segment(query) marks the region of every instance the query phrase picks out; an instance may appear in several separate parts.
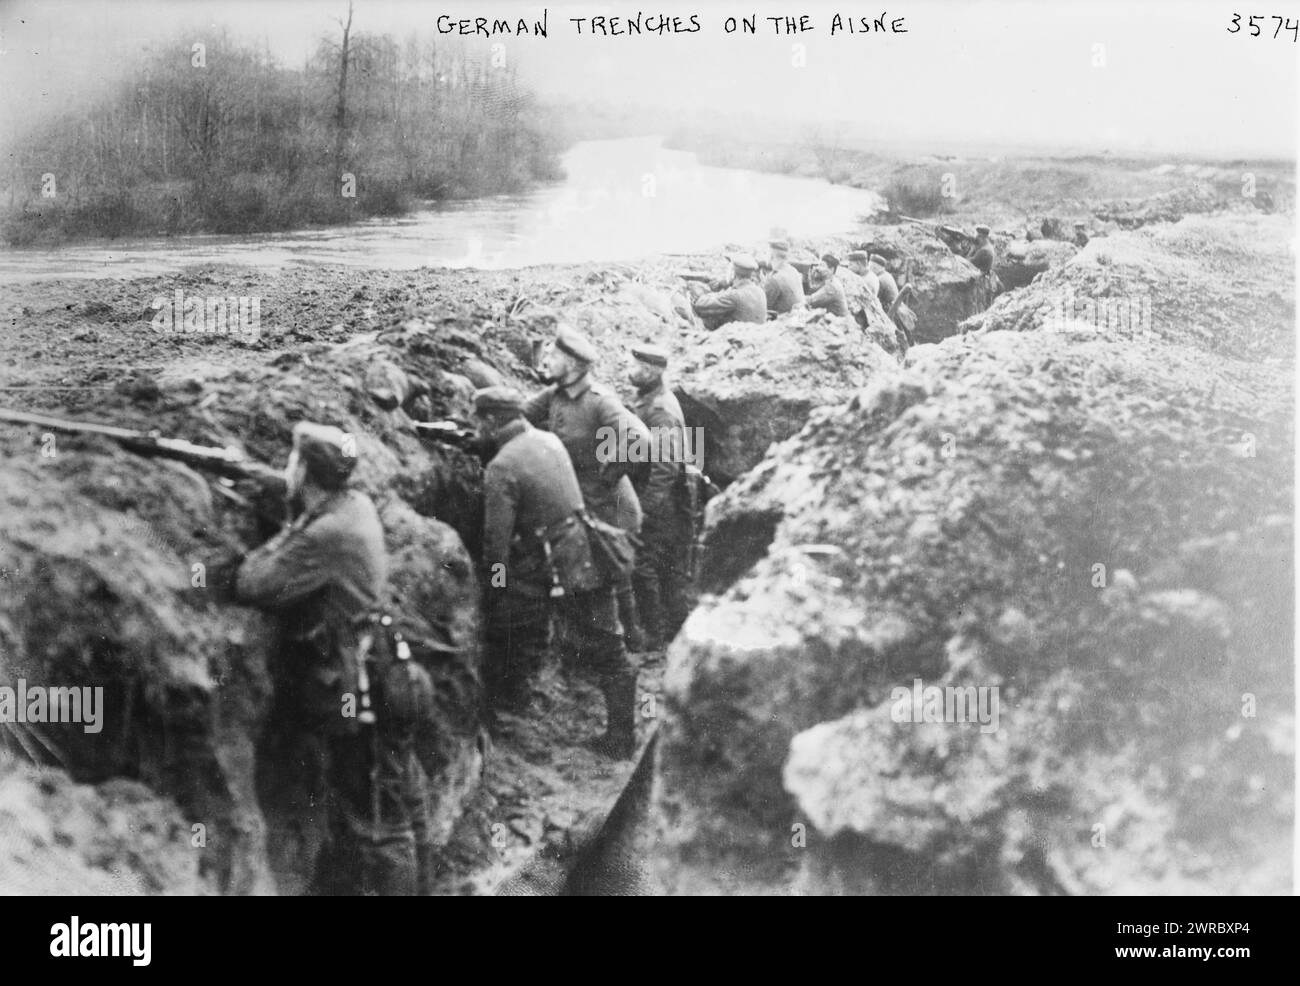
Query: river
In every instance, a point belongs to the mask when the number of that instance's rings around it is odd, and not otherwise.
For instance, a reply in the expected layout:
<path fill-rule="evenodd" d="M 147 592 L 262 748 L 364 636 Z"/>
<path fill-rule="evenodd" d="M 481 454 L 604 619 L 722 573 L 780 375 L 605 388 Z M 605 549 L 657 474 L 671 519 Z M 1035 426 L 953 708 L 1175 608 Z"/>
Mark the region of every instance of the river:
<path fill-rule="evenodd" d="M 508 269 L 543 264 L 632 259 L 657 254 L 705 251 L 731 243 L 757 246 L 774 234 L 814 238 L 843 233 L 884 204 L 875 192 L 834 185 L 824 181 L 701 165 L 694 153 L 664 149 L 661 137 L 579 142 L 564 155 L 565 180 L 523 194 L 428 205 L 401 218 L 372 219 L 352 225 L 253 235 L 195 235 L 84 242 L 56 249 L 0 249 L 0 281 L 77 277 L 138 277 L 171 273 L 186 267 L 226 264 L 271 268 L 295 265 L 337 265 L 396 270 L 426 267 Z"/>

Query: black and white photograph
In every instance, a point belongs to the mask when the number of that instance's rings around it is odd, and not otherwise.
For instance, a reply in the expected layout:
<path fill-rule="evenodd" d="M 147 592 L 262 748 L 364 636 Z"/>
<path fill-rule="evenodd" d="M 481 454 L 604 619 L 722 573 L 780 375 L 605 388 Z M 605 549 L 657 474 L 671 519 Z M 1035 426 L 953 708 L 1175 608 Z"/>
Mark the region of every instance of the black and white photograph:
<path fill-rule="evenodd" d="M 1293 4 L 911 0 L 886 8 L 836 0 L 540 4 L 515 0 L 8 0 L 0 5 L 0 894 L 25 897 L 353 896 L 1014 896 L 1260 898 L 1294 894 L 1296 209 L 1300 8 Z M 1127 901 L 1093 938 L 1115 966 L 1144 957 L 1222 964 L 1251 958 L 1251 931 L 1234 903 L 1199 911 Z M 147 966 L 160 928 L 95 923 L 114 912 L 65 902 L 24 951 Z"/>

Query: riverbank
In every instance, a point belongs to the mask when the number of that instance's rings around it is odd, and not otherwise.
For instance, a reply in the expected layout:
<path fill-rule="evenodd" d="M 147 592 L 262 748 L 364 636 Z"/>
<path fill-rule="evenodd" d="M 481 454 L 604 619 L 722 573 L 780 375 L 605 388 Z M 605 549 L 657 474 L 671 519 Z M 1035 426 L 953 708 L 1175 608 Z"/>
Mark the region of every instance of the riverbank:
<path fill-rule="evenodd" d="M 971 228 L 976 222 L 1021 235 L 1026 227 L 1051 220 L 1063 231 L 1079 220 L 1091 227 L 1123 203 L 1194 190 L 1204 194 L 1208 202 L 1200 210 L 1241 207 L 1266 212 L 1295 212 L 1295 167 L 1293 161 L 1202 161 L 1102 154 L 1066 156 L 988 153 L 922 154 L 858 147 L 850 137 L 830 144 L 798 139 L 786 142 L 752 141 L 737 137 L 702 136 L 683 129 L 670 136 L 666 146 L 696 152 L 704 164 L 798 176 L 880 191 L 894 212 L 920 218 L 936 218 Z"/>
<path fill-rule="evenodd" d="M 523 195 L 501 195 L 452 203 L 428 203 L 413 214 L 334 227 L 247 236 L 183 236 L 80 243 L 57 250 L 0 250 L 0 277 L 137 276 L 205 265 L 240 264 L 255 268 L 343 264 L 382 270 L 416 269 L 441 264 L 451 267 L 497 270 L 568 263 L 629 262 L 648 255 L 713 250 L 729 241 L 758 245 L 793 230 L 830 237 L 882 207 L 876 192 L 768 174 L 702 166 L 694 154 L 664 150 L 661 139 L 653 136 L 577 143 L 560 160 L 567 179 L 542 185 Z M 756 211 L 755 200 L 767 204 Z"/>
<path fill-rule="evenodd" d="M 246 174 L 230 180 L 145 182 L 117 191 L 33 198 L 0 214 L 0 239 L 11 247 L 53 247 L 132 237 L 249 234 L 310 230 L 380 218 L 402 218 L 432 203 L 464 202 L 495 195 L 520 195 L 565 177 L 559 162 L 559 146 L 541 151 L 532 160 L 506 170 L 479 168 L 417 181 L 349 172 L 341 178 L 329 170 L 289 175 Z"/>

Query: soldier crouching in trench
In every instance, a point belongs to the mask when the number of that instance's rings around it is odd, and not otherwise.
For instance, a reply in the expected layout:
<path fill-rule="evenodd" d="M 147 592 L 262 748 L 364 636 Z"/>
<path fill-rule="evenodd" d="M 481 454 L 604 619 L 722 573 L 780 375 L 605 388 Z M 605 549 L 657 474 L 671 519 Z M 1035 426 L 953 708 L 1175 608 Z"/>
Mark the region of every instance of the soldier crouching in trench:
<path fill-rule="evenodd" d="M 284 813 L 313 822 L 314 809 L 324 800 L 327 821 L 322 846 L 300 846 L 316 894 L 409 895 L 427 891 L 432 867 L 423 766 L 432 769 L 433 690 L 430 678 L 400 642 L 395 647 L 377 612 L 388 578 L 384 534 L 375 505 L 367 495 L 346 485 L 356 463 L 346 433 L 328 426 L 300 422 L 293 431 L 293 447 L 286 470 L 287 496 L 296 517 L 279 534 L 244 558 L 235 576 L 235 596 L 241 601 L 277 614 L 284 643 L 270 669 L 275 688 L 270 769 Z"/>
<path fill-rule="evenodd" d="M 758 264 L 750 255 L 741 253 L 732 256 L 733 277 L 729 284 L 708 285 L 692 279 L 687 285 L 692 310 L 701 320 L 705 328 L 711 331 L 733 322 L 764 323 L 767 318 L 767 302 L 763 289 L 757 282 Z"/>
<path fill-rule="evenodd" d="M 568 451 L 556 435 L 534 428 L 524 416 L 524 397 L 510 387 L 492 387 L 476 392 L 475 407 L 482 437 L 492 456 L 485 470 L 483 583 L 486 587 L 486 688 L 492 709 L 523 712 L 531 700 L 531 678 L 540 669 L 549 648 L 552 612 L 566 625 L 575 662 L 592 670 L 606 700 L 606 733 L 593 744 L 600 753 L 622 760 L 631 756 L 635 748 L 634 712 L 636 673 L 626 655 L 613 586 L 593 563 L 586 525 L 581 521 L 585 501 Z"/>

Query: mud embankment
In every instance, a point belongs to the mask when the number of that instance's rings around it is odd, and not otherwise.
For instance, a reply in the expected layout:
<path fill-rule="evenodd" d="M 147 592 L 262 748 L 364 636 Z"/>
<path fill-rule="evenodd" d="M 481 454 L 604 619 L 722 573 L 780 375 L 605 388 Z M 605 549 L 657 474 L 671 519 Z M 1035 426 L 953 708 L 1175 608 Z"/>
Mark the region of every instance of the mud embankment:
<path fill-rule="evenodd" d="M 657 882 L 671 893 L 1286 893 L 1293 807 L 1293 285 L 1278 272 L 1287 247 L 1281 224 L 1271 218 L 1193 219 L 1102 242 L 985 313 L 976 333 L 912 351 L 906 369 L 881 375 L 849 402 L 822 411 L 711 506 L 706 540 L 706 594 L 670 649 L 655 801 Z M 1151 292 L 1154 332 L 1074 317 L 1048 324 L 1070 287 L 1096 311 L 1129 293 Z M 1271 278 L 1267 291 L 1241 321 L 1212 302 L 1224 282 L 1245 294 Z"/>

